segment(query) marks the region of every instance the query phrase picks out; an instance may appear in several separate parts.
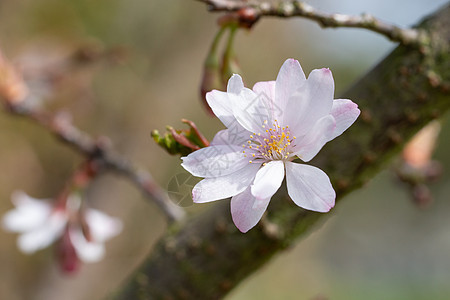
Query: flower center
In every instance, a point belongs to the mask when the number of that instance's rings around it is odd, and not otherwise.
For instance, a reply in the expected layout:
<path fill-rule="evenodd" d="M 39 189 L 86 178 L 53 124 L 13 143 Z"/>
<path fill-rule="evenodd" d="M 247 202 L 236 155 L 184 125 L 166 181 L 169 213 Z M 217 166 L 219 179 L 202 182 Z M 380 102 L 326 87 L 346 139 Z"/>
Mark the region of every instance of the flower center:
<path fill-rule="evenodd" d="M 261 132 L 252 134 L 247 142 L 243 147 L 249 150 L 243 150 L 244 156 L 251 156 L 253 160 L 249 160 L 249 163 L 264 161 L 263 166 L 267 161 L 278 160 L 287 160 L 292 156 L 292 152 L 289 151 L 293 147 L 292 143 L 296 138 L 295 136 L 291 136 L 290 131 L 288 126 L 284 127 L 278 126 L 278 121 L 274 120 L 273 126 L 268 126 L 268 122 L 266 119 L 263 123 Z"/>

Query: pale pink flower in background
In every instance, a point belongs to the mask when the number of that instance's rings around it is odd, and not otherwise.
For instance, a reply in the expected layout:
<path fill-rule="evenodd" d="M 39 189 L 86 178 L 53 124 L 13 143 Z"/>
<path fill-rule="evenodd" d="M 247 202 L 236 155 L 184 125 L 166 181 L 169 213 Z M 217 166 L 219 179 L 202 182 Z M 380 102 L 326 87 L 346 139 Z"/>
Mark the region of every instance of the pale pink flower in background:
<path fill-rule="evenodd" d="M 326 143 L 343 133 L 359 117 L 360 111 L 355 103 L 347 99 L 334 99 L 334 82 L 331 71 L 325 68 L 313 70 L 307 79 L 297 59 L 288 59 L 281 68 L 276 81 L 259 82 L 254 85 L 253 90 L 244 87 L 241 77 L 235 74 L 230 78 L 226 92 L 214 90 L 206 95 L 207 101 L 214 113 L 227 128 L 217 133 L 210 146 L 196 151 L 183 158 L 182 166 L 193 175 L 205 178 L 194 187 L 192 193 L 194 202 L 202 203 L 231 197 L 231 211 L 233 220 L 239 231 L 246 232 L 258 223 L 266 209 L 271 198 L 280 187 L 286 174 L 287 191 L 290 197 L 297 205 L 305 209 L 321 212 L 328 212 L 335 204 L 335 192 L 327 175 L 316 167 L 291 161 L 298 157 L 304 162 L 311 161 Z"/>
<path fill-rule="evenodd" d="M 48 201 L 32 198 L 23 192 L 19 191 L 12 194 L 12 201 L 16 208 L 6 213 L 2 220 L 3 228 L 8 231 L 20 233 L 17 241 L 18 247 L 23 253 L 30 254 L 47 247 L 56 241 L 60 242 L 60 254 L 63 259 L 62 266 L 65 271 L 75 271 L 78 259 L 84 262 L 97 262 L 103 258 L 105 251 L 104 242 L 120 233 L 122 229 L 122 223 L 119 219 L 113 218 L 97 210 L 89 208 L 81 210 L 81 198 L 75 194 L 69 195 L 67 199 L 55 205 Z"/>

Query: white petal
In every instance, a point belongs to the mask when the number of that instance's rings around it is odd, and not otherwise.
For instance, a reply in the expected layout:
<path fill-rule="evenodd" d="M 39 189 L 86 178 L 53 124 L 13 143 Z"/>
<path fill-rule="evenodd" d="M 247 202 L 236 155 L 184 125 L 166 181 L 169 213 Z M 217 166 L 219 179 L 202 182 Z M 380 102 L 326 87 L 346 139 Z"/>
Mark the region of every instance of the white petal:
<path fill-rule="evenodd" d="M 210 142 L 210 146 L 221 145 L 225 145 L 230 144 L 228 141 L 228 129 L 223 129 L 216 133 L 212 141 Z"/>
<path fill-rule="evenodd" d="M 296 143 L 295 150 L 294 154 L 304 161 L 307 162 L 316 156 L 316 155 L 328 141 L 330 141 L 336 126 L 336 122 L 331 115 L 327 115 L 319 120 L 310 131 L 307 135 L 300 139 Z"/>
<path fill-rule="evenodd" d="M 22 191 L 16 191 L 12 193 L 11 198 L 12 201 L 14 205 L 18 208 L 23 207 L 21 206 L 28 208 L 28 207 L 32 207 L 34 209 L 40 209 L 40 207 L 48 207 L 49 205 L 47 201 L 49 200 L 47 199 L 38 199 L 31 197 L 24 192 Z"/>
<path fill-rule="evenodd" d="M 275 81 L 266 81 L 264 82 L 258 82 L 253 86 L 253 90 L 257 95 L 261 94 L 265 94 L 266 97 L 271 99 L 275 99 Z"/>
<path fill-rule="evenodd" d="M 230 78 L 227 85 L 227 91 L 228 93 L 239 94 L 244 87 L 244 85 L 241 76 L 237 74 L 233 74 Z"/>
<path fill-rule="evenodd" d="M 262 126 L 265 120 L 270 121 L 272 120 L 273 110 L 273 99 L 268 98 L 263 95 L 259 95 L 254 92 L 250 89 L 244 88 L 239 95 L 230 96 L 230 99 L 232 99 L 233 105 L 233 113 L 236 119 L 242 127 L 251 132 L 259 132 L 262 130 Z"/>
<path fill-rule="evenodd" d="M 85 215 L 87 224 L 89 228 L 93 241 L 99 242 L 103 242 L 117 235 L 122 231 L 123 225 L 119 219 L 111 217 L 107 215 L 100 211 L 93 209 L 88 209 Z"/>
<path fill-rule="evenodd" d="M 276 81 L 275 94 L 276 100 L 276 104 L 281 108 L 279 109 L 284 110 L 290 97 L 303 85 L 306 79 L 305 75 L 302 69 L 300 64 L 297 60 L 293 59 L 287 59 L 282 66 L 279 72 Z"/>
<path fill-rule="evenodd" d="M 310 109 L 313 111 L 320 110 L 324 116 L 329 113 L 332 107 L 334 96 L 334 80 L 332 74 L 330 70 L 326 68 L 321 69 L 316 69 L 311 72 L 306 82 L 306 86 L 308 87 L 308 91 L 309 95 L 312 100 L 311 102 L 312 106 Z"/>
<path fill-rule="evenodd" d="M 280 187 L 284 178 L 284 162 L 280 160 L 276 160 L 268 163 L 260 169 L 257 173 L 254 181 L 251 187 L 251 191 L 252 195 L 258 199 L 264 199 L 271 198 Z"/>
<path fill-rule="evenodd" d="M 265 106 L 269 108 L 270 113 L 270 117 L 268 121 L 272 122 L 277 119 L 278 121 L 282 120 L 284 112 L 282 107 L 276 102 L 275 93 L 275 89 L 276 81 L 267 81 L 265 82 L 258 82 L 254 85 L 253 90 L 262 100 L 263 98 L 263 103 L 265 103 Z"/>
<path fill-rule="evenodd" d="M 295 204 L 305 209 L 321 212 L 328 212 L 333 207 L 334 207 L 336 195 L 329 178 L 323 171 L 318 168 L 309 165 L 286 162 L 286 176 L 288 193 Z"/>
<path fill-rule="evenodd" d="M 337 99 L 333 101 L 333 105 L 330 114 L 335 118 L 336 122 L 336 127 L 330 140 L 340 135 L 354 123 L 360 114 L 360 110 L 358 109 L 358 105 L 350 100 L 346 99 Z"/>
<path fill-rule="evenodd" d="M 294 94 L 289 99 L 289 101 L 286 107 L 283 126 L 289 125 L 292 134 L 298 137 L 307 134 L 316 122 L 321 118 L 329 114 L 332 107 L 334 95 L 334 82 L 331 71 L 328 69 L 317 69 L 312 71 L 304 85 Z"/>
<path fill-rule="evenodd" d="M 214 137 L 209 146 L 222 145 L 236 145 L 241 146 L 246 143 L 249 139 L 250 133 L 245 129 L 236 121 L 226 129 L 219 131 Z"/>
<path fill-rule="evenodd" d="M 248 164 L 248 158 L 244 157 L 241 146 L 227 145 L 214 145 L 216 146 L 211 146 L 200 149 L 190 154 L 186 157 L 180 158 L 183 160 L 182 167 L 184 168 L 193 175 L 199 177 L 215 177 L 227 175 L 243 168 Z"/>
<path fill-rule="evenodd" d="M 275 81 L 262 81 L 255 83 L 255 85 L 253 86 L 253 90 L 257 95 L 264 94 L 267 98 L 275 100 Z"/>
<path fill-rule="evenodd" d="M 194 203 L 203 203 L 227 198 L 238 194 L 245 190 L 252 182 L 261 164 L 248 163 L 248 166 L 234 173 L 224 176 L 212 178 L 208 178 L 201 181 L 194 187 L 192 193 Z"/>
<path fill-rule="evenodd" d="M 242 79 L 238 74 L 234 74 L 228 82 L 227 92 L 223 92 L 216 90 L 211 91 L 206 94 L 206 99 L 208 104 L 211 108 L 214 113 L 222 122 L 227 128 L 231 127 L 235 123 L 237 123 L 235 118 L 233 114 L 233 108 L 232 110 L 233 102 L 232 97 L 238 95 L 244 88 L 243 84 Z"/>
<path fill-rule="evenodd" d="M 51 205 L 47 202 L 29 197 L 29 196 L 22 192 L 14 192 L 12 196 L 12 202 L 16 205 L 15 209 L 11 210 L 5 214 L 2 220 L 3 228 L 8 231 L 17 232 L 25 232 L 33 229 L 45 223 L 49 217 L 52 210 Z"/>
<path fill-rule="evenodd" d="M 231 198 L 231 212 L 233 221 L 238 229 L 242 232 L 245 233 L 256 225 L 259 221 L 267 208 L 271 198 L 257 200 L 262 203 L 259 205 L 255 205 L 257 198 L 253 197 L 249 187 L 245 191 Z"/>
<path fill-rule="evenodd" d="M 206 94 L 206 99 L 208 104 L 211 108 L 213 112 L 221 121 L 227 128 L 234 122 L 236 122 L 235 118 L 233 114 L 232 105 L 232 101 L 229 97 L 227 93 L 216 90 L 212 90 Z"/>
<path fill-rule="evenodd" d="M 54 211 L 44 224 L 35 229 L 31 231 L 26 232 L 19 236 L 18 241 L 18 246 L 21 251 L 25 253 L 32 253 L 38 250 L 42 249 L 46 247 L 52 243 L 60 237 L 67 223 L 67 216 L 64 212 L 60 211 Z"/>
<path fill-rule="evenodd" d="M 103 243 L 99 242 L 88 242 L 79 228 L 70 228 L 69 230 L 70 238 L 72 242 L 78 257 L 83 261 L 87 263 L 100 261 L 103 257 L 105 252 L 105 248 Z"/>

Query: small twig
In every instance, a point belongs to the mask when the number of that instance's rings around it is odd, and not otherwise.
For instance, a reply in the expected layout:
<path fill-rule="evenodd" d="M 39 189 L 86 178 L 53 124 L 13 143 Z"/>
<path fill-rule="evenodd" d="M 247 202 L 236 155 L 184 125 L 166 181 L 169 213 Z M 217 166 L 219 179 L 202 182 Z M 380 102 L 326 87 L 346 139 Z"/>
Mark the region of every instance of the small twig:
<path fill-rule="evenodd" d="M 99 171 L 112 170 L 122 175 L 129 180 L 144 193 L 146 197 L 154 201 L 166 215 L 170 222 L 175 221 L 180 221 L 184 216 L 184 210 L 173 203 L 169 200 L 164 190 L 159 187 L 148 172 L 137 168 L 128 160 L 114 152 L 103 139 L 95 139 L 77 128 L 71 122 L 67 115 L 61 114 L 52 115 L 38 109 L 27 104 L 30 91 L 26 88 L 26 84 L 22 78 L 7 60 L 0 53 L 0 86 L 0 98 L 10 113 L 28 118 L 48 131 L 80 153 L 88 159 L 97 163 L 100 169 Z M 19 90 L 14 87 L 21 87 L 20 93 L 12 92 L 8 92 Z"/>
<path fill-rule="evenodd" d="M 286 0 L 275 3 L 265 1 L 221 0 L 197 0 L 208 5 L 209 11 L 224 12 L 242 12 L 241 15 L 248 15 L 255 21 L 264 16 L 273 16 L 285 18 L 292 17 L 303 17 L 317 22 L 323 27 L 338 27 L 361 28 L 376 32 L 383 35 L 389 39 L 407 45 L 416 45 L 422 43 L 426 34 L 418 30 L 407 28 L 402 28 L 382 21 L 369 14 L 363 14 L 359 16 L 353 16 L 341 14 L 330 14 L 319 11 L 305 2 L 296 0 Z M 248 13 L 251 9 L 252 14 Z"/>
<path fill-rule="evenodd" d="M 184 216 L 184 210 L 171 202 L 163 191 L 153 179 L 150 173 L 136 167 L 126 159 L 120 155 L 115 153 L 112 149 L 101 142 L 101 139 L 96 140 L 84 132 L 75 127 L 65 118 L 57 115 L 53 116 L 31 109 L 26 108 L 21 105 L 9 105 L 8 107 L 11 112 L 28 118 L 47 130 L 79 152 L 86 157 L 96 161 L 105 169 L 113 170 L 122 175 L 129 180 L 144 193 L 146 197 L 153 200 L 162 210 L 171 222 L 181 220 Z"/>

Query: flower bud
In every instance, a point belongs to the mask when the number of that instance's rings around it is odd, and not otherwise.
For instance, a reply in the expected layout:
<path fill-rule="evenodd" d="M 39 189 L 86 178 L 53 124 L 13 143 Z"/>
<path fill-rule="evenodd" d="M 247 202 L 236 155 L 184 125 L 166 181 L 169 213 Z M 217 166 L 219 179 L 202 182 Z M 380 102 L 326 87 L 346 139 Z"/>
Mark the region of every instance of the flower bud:
<path fill-rule="evenodd" d="M 221 28 L 217 34 L 212 44 L 207 57 L 204 64 L 203 73 L 200 89 L 201 98 L 207 111 L 213 116 L 213 113 L 206 100 L 206 93 L 214 89 L 223 89 L 224 86 L 221 80 L 219 66 L 219 58 L 217 52 L 217 48 L 225 29 Z"/>
<path fill-rule="evenodd" d="M 63 272 L 68 274 L 72 274 L 78 271 L 80 265 L 80 261 L 78 257 L 74 246 L 71 240 L 68 227 L 67 226 L 61 238 L 58 249 L 58 259 L 60 267 Z"/>
<path fill-rule="evenodd" d="M 153 130 L 151 135 L 155 142 L 171 154 L 175 155 L 176 154 L 186 155 L 192 152 L 201 148 L 209 146 L 209 141 L 201 133 L 193 122 L 182 118 L 182 122 L 188 125 L 191 128 L 181 130 L 175 129 L 171 126 L 167 126 L 168 133 L 167 131 L 164 135 L 160 134 L 158 130 Z"/>
<path fill-rule="evenodd" d="M 233 45 L 234 40 L 237 29 L 237 26 L 230 26 L 230 34 L 227 42 L 226 49 L 223 55 L 222 63 L 221 68 L 221 77 L 224 88 L 232 75 L 235 74 L 241 73 L 241 70 L 239 66 L 237 58 L 234 52 Z"/>

